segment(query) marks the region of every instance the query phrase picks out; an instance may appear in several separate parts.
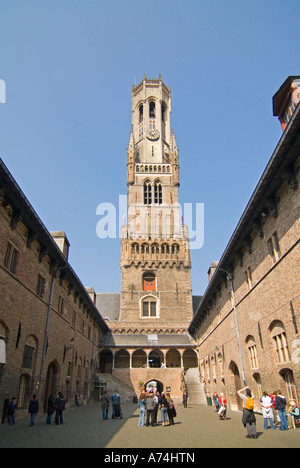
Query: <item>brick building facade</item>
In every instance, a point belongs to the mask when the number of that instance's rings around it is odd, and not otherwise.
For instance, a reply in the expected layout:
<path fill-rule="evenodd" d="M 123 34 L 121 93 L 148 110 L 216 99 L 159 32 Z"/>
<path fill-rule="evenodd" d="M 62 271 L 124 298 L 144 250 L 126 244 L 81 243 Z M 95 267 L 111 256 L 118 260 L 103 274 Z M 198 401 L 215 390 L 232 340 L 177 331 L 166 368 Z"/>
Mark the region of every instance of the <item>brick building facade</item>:
<path fill-rule="evenodd" d="M 73 401 L 75 394 L 81 395 L 88 401 L 92 396 L 92 377 L 96 363 L 93 358 L 102 335 L 109 329 L 95 306 L 93 298 L 84 287 L 68 262 L 69 243 L 63 232 L 49 233 L 7 169 L 0 159 L 0 407 L 1 416 L 5 400 L 16 396 L 19 409 L 27 409 L 29 400 L 33 393 L 37 394 L 41 404 L 45 407 L 49 394 L 62 390 L 68 401 Z"/>
<path fill-rule="evenodd" d="M 209 397 L 215 392 L 225 392 L 232 409 L 240 408 L 241 402 L 236 392 L 244 386 L 244 380 L 256 396 L 256 409 L 260 409 L 259 398 L 263 391 L 282 390 L 289 400 L 295 400 L 299 405 L 300 389 L 300 248 L 299 242 L 300 224 L 299 218 L 300 212 L 299 175 L 300 165 L 299 151 L 300 143 L 300 105 L 289 106 L 297 88 L 298 103 L 300 90 L 296 87 L 294 77 L 290 77 L 274 98 L 274 115 L 285 115 L 289 115 L 283 127 L 284 132 L 227 246 L 219 263 L 214 263 L 210 272 L 210 281 L 199 307 L 188 329 L 198 343 L 201 377 Z"/>

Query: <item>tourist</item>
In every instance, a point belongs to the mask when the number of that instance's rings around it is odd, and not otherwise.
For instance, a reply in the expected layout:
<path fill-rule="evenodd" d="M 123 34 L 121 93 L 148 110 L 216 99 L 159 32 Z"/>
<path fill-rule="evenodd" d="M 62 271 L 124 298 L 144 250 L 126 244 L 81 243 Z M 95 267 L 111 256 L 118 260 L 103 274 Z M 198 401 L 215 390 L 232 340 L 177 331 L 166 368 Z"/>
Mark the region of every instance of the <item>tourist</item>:
<path fill-rule="evenodd" d="M 280 430 L 285 431 L 283 430 L 288 430 L 288 425 L 287 420 L 286 409 L 287 403 L 286 399 L 282 394 L 282 393 L 279 389 L 276 393 L 275 400 L 275 410 L 277 414 L 278 421 L 280 424 Z"/>
<path fill-rule="evenodd" d="M 108 420 L 108 416 L 109 406 L 110 400 L 106 390 L 105 390 L 103 395 L 101 396 L 101 400 L 100 398 L 102 412 L 103 420 Z"/>
<path fill-rule="evenodd" d="M 285 398 L 282 394 L 280 390 L 277 390 L 277 395 L 275 399 L 275 409 L 280 419 L 280 430 L 283 431 L 288 430 L 288 425 L 287 421 L 286 410 L 287 402 Z"/>
<path fill-rule="evenodd" d="M 48 399 L 47 406 L 47 415 L 46 424 L 52 425 L 52 416 L 54 412 L 54 405 L 55 401 L 53 396 L 54 395 L 50 394 Z"/>
<path fill-rule="evenodd" d="M 54 408 L 56 411 L 55 419 L 55 423 L 56 425 L 63 424 L 63 411 L 65 410 L 65 406 L 66 402 L 64 399 L 62 392 L 59 392 L 54 404 Z"/>
<path fill-rule="evenodd" d="M 178 416 L 177 415 L 174 403 L 169 393 L 166 395 L 168 403 L 168 407 L 167 414 L 168 412 L 169 423 L 170 425 L 174 425 L 174 417 Z"/>
<path fill-rule="evenodd" d="M 37 399 L 36 394 L 34 394 L 32 399 L 30 402 L 28 412 L 29 412 L 31 416 L 30 421 L 30 426 L 34 426 L 34 421 L 39 409 L 39 403 Z"/>
<path fill-rule="evenodd" d="M 227 401 L 224 393 L 221 393 L 219 399 L 219 407 L 218 414 L 220 418 L 220 420 L 225 420 L 227 419 L 226 414 L 227 416 Z"/>
<path fill-rule="evenodd" d="M 164 427 L 168 425 L 168 401 L 167 401 L 165 393 L 163 392 L 159 401 L 161 408 L 161 413 L 162 427 Z"/>
<path fill-rule="evenodd" d="M 243 414 L 242 421 L 244 426 L 247 430 L 247 438 L 254 439 L 258 438 L 256 430 L 256 418 L 254 412 L 254 397 L 251 393 L 250 388 L 246 387 L 237 392 L 239 396 L 243 401 Z"/>
<path fill-rule="evenodd" d="M 140 396 L 138 404 L 140 412 L 139 416 L 139 420 L 138 427 L 143 427 L 145 423 L 146 402 L 145 396 L 146 395 L 142 392 Z"/>
<path fill-rule="evenodd" d="M 17 398 L 13 397 L 8 405 L 6 410 L 8 419 L 8 425 L 15 424 L 15 411 L 17 406 L 16 399 Z"/>
<path fill-rule="evenodd" d="M 118 419 L 120 416 L 120 396 L 117 392 L 117 390 L 115 390 L 115 391 L 111 398 L 112 404 L 112 419 Z"/>
<path fill-rule="evenodd" d="M 300 411 L 298 405 L 297 407 L 294 401 L 291 401 L 290 404 L 289 413 L 293 418 L 293 427 L 297 426 L 296 425 L 296 421 L 298 424 L 300 421 Z"/>
<path fill-rule="evenodd" d="M 219 397 L 217 393 L 215 392 L 213 395 L 213 402 L 215 409 L 216 412 L 219 412 L 220 406 Z"/>
<path fill-rule="evenodd" d="M 158 391 L 157 391 L 154 396 L 153 398 L 154 400 L 154 425 L 157 425 L 157 418 L 159 405 L 160 395 Z"/>
<path fill-rule="evenodd" d="M 184 408 L 187 408 L 188 398 L 188 394 L 187 390 L 184 390 L 183 395 L 183 404 Z"/>
<path fill-rule="evenodd" d="M 270 421 L 270 425 L 272 430 L 276 429 L 274 424 L 273 419 L 274 416 L 272 407 L 273 405 L 273 401 L 271 397 L 269 396 L 267 392 L 263 392 L 263 395 L 260 400 L 260 403 L 262 407 L 262 413 L 264 420 L 264 430 L 268 430 L 268 421 Z"/>
<path fill-rule="evenodd" d="M 154 416 L 155 402 L 153 393 L 149 393 L 149 395 L 146 403 L 147 409 L 147 413 L 146 426 L 148 427 L 150 423 L 150 419 L 152 428 L 154 425 Z"/>

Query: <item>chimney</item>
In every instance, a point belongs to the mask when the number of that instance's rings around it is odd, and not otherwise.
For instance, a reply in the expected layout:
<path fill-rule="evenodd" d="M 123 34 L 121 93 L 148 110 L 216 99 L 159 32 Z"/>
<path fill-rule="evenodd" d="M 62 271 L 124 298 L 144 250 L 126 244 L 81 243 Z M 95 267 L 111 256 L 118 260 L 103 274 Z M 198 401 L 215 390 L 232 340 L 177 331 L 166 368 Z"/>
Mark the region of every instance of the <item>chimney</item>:
<path fill-rule="evenodd" d="M 92 301 L 94 304 L 95 306 L 96 304 L 96 295 L 95 291 L 93 287 L 87 287 L 85 288 Z"/>
<path fill-rule="evenodd" d="M 210 282 L 215 271 L 218 265 L 218 262 L 212 262 L 208 271 L 208 278 L 209 282 Z"/>
<path fill-rule="evenodd" d="M 67 261 L 68 261 L 68 257 L 70 244 L 64 232 L 62 231 L 56 231 L 54 232 L 50 232 L 50 233 L 58 246 L 64 255 Z"/>

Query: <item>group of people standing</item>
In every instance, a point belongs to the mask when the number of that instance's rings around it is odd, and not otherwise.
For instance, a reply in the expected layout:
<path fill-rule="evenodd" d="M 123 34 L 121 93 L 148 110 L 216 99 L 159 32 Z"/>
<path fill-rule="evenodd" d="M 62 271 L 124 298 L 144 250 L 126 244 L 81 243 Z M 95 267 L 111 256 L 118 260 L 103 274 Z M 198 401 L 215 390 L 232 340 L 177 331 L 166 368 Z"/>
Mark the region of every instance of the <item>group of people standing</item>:
<path fill-rule="evenodd" d="M 120 396 L 117 391 L 116 389 L 110 398 L 106 391 L 104 391 L 104 393 L 101 397 L 100 401 L 102 412 L 103 420 L 108 420 L 109 405 L 112 403 L 112 419 L 122 419 L 123 417 L 122 413 L 121 400 Z"/>
<path fill-rule="evenodd" d="M 293 400 L 291 403 L 287 412 L 287 401 L 280 390 L 269 393 L 265 391 L 260 399 L 260 403 L 262 414 L 264 421 L 264 430 L 268 429 L 270 422 L 270 427 L 272 430 L 276 430 L 276 424 L 280 425 L 280 431 L 286 431 L 300 423 L 300 410 Z M 247 431 L 247 438 L 253 439 L 257 439 L 258 437 L 256 426 L 256 418 L 254 408 L 254 396 L 249 387 L 245 387 L 237 392 L 238 396 L 243 400 L 243 411 L 242 422 Z M 221 394 L 220 399 L 216 392 L 213 396 L 213 400 L 216 410 L 221 418 L 225 408 L 225 415 L 226 413 L 227 403 L 224 394 Z"/>
<path fill-rule="evenodd" d="M 161 409 L 161 422 L 163 427 L 170 425 L 174 425 L 174 419 L 177 415 L 174 403 L 169 393 L 149 392 L 142 392 L 139 399 L 138 404 L 140 412 L 139 417 L 139 421 L 138 426 L 140 427 L 147 426 L 152 425 L 150 426 L 158 425 L 157 419 L 159 406 Z"/>
<path fill-rule="evenodd" d="M 56 398 L 51 394 L 48 399 L 47 406 L 47 415 L 46 424 L 52 424 L 52 417 L 55 411 L 55 425 L 63 424 L 63 411 L 65 410 L 65 406 L 66 402 L 63 396 L 62 392 L 59 392 Z M 30 422 L 29 426 L 35 426 L 35 419 L 39 411 L 39 402 L 36 394 L 33 394 L 28 407 L 28 412 L 30 415 Z M 6 407 L 7 420 L 9 425 L 15 424 L 15 414 L 17 407 L 16 397 L 13 397 Z"/>

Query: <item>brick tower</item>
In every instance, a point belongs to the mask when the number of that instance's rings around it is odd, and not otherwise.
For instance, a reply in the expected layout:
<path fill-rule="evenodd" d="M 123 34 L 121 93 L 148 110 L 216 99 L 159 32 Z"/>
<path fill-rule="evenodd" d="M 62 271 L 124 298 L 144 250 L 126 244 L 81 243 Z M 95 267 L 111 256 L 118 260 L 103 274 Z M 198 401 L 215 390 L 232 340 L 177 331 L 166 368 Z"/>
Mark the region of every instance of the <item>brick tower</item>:
<path fill-rule="evenodd" d="M 122 227 L 121 254 L 121 301 L 120 320 L 123 326 L 135 333 L 160 334 L 158 333 L 178 334 L 185 333 L 193 315 L 192 310 L 191 267 L 188 233 L 182 222 L 179 203 L 179 171 L 178 150 L 174 133 L 170 127 L 171 105 L 171 91 L 162 81 L 161 76 L 157 79 L 147 79 L 144 74 L 143 81 L 132 89 L 132 125 L 127 153 L 128 215 L 128 224 Z"/>

